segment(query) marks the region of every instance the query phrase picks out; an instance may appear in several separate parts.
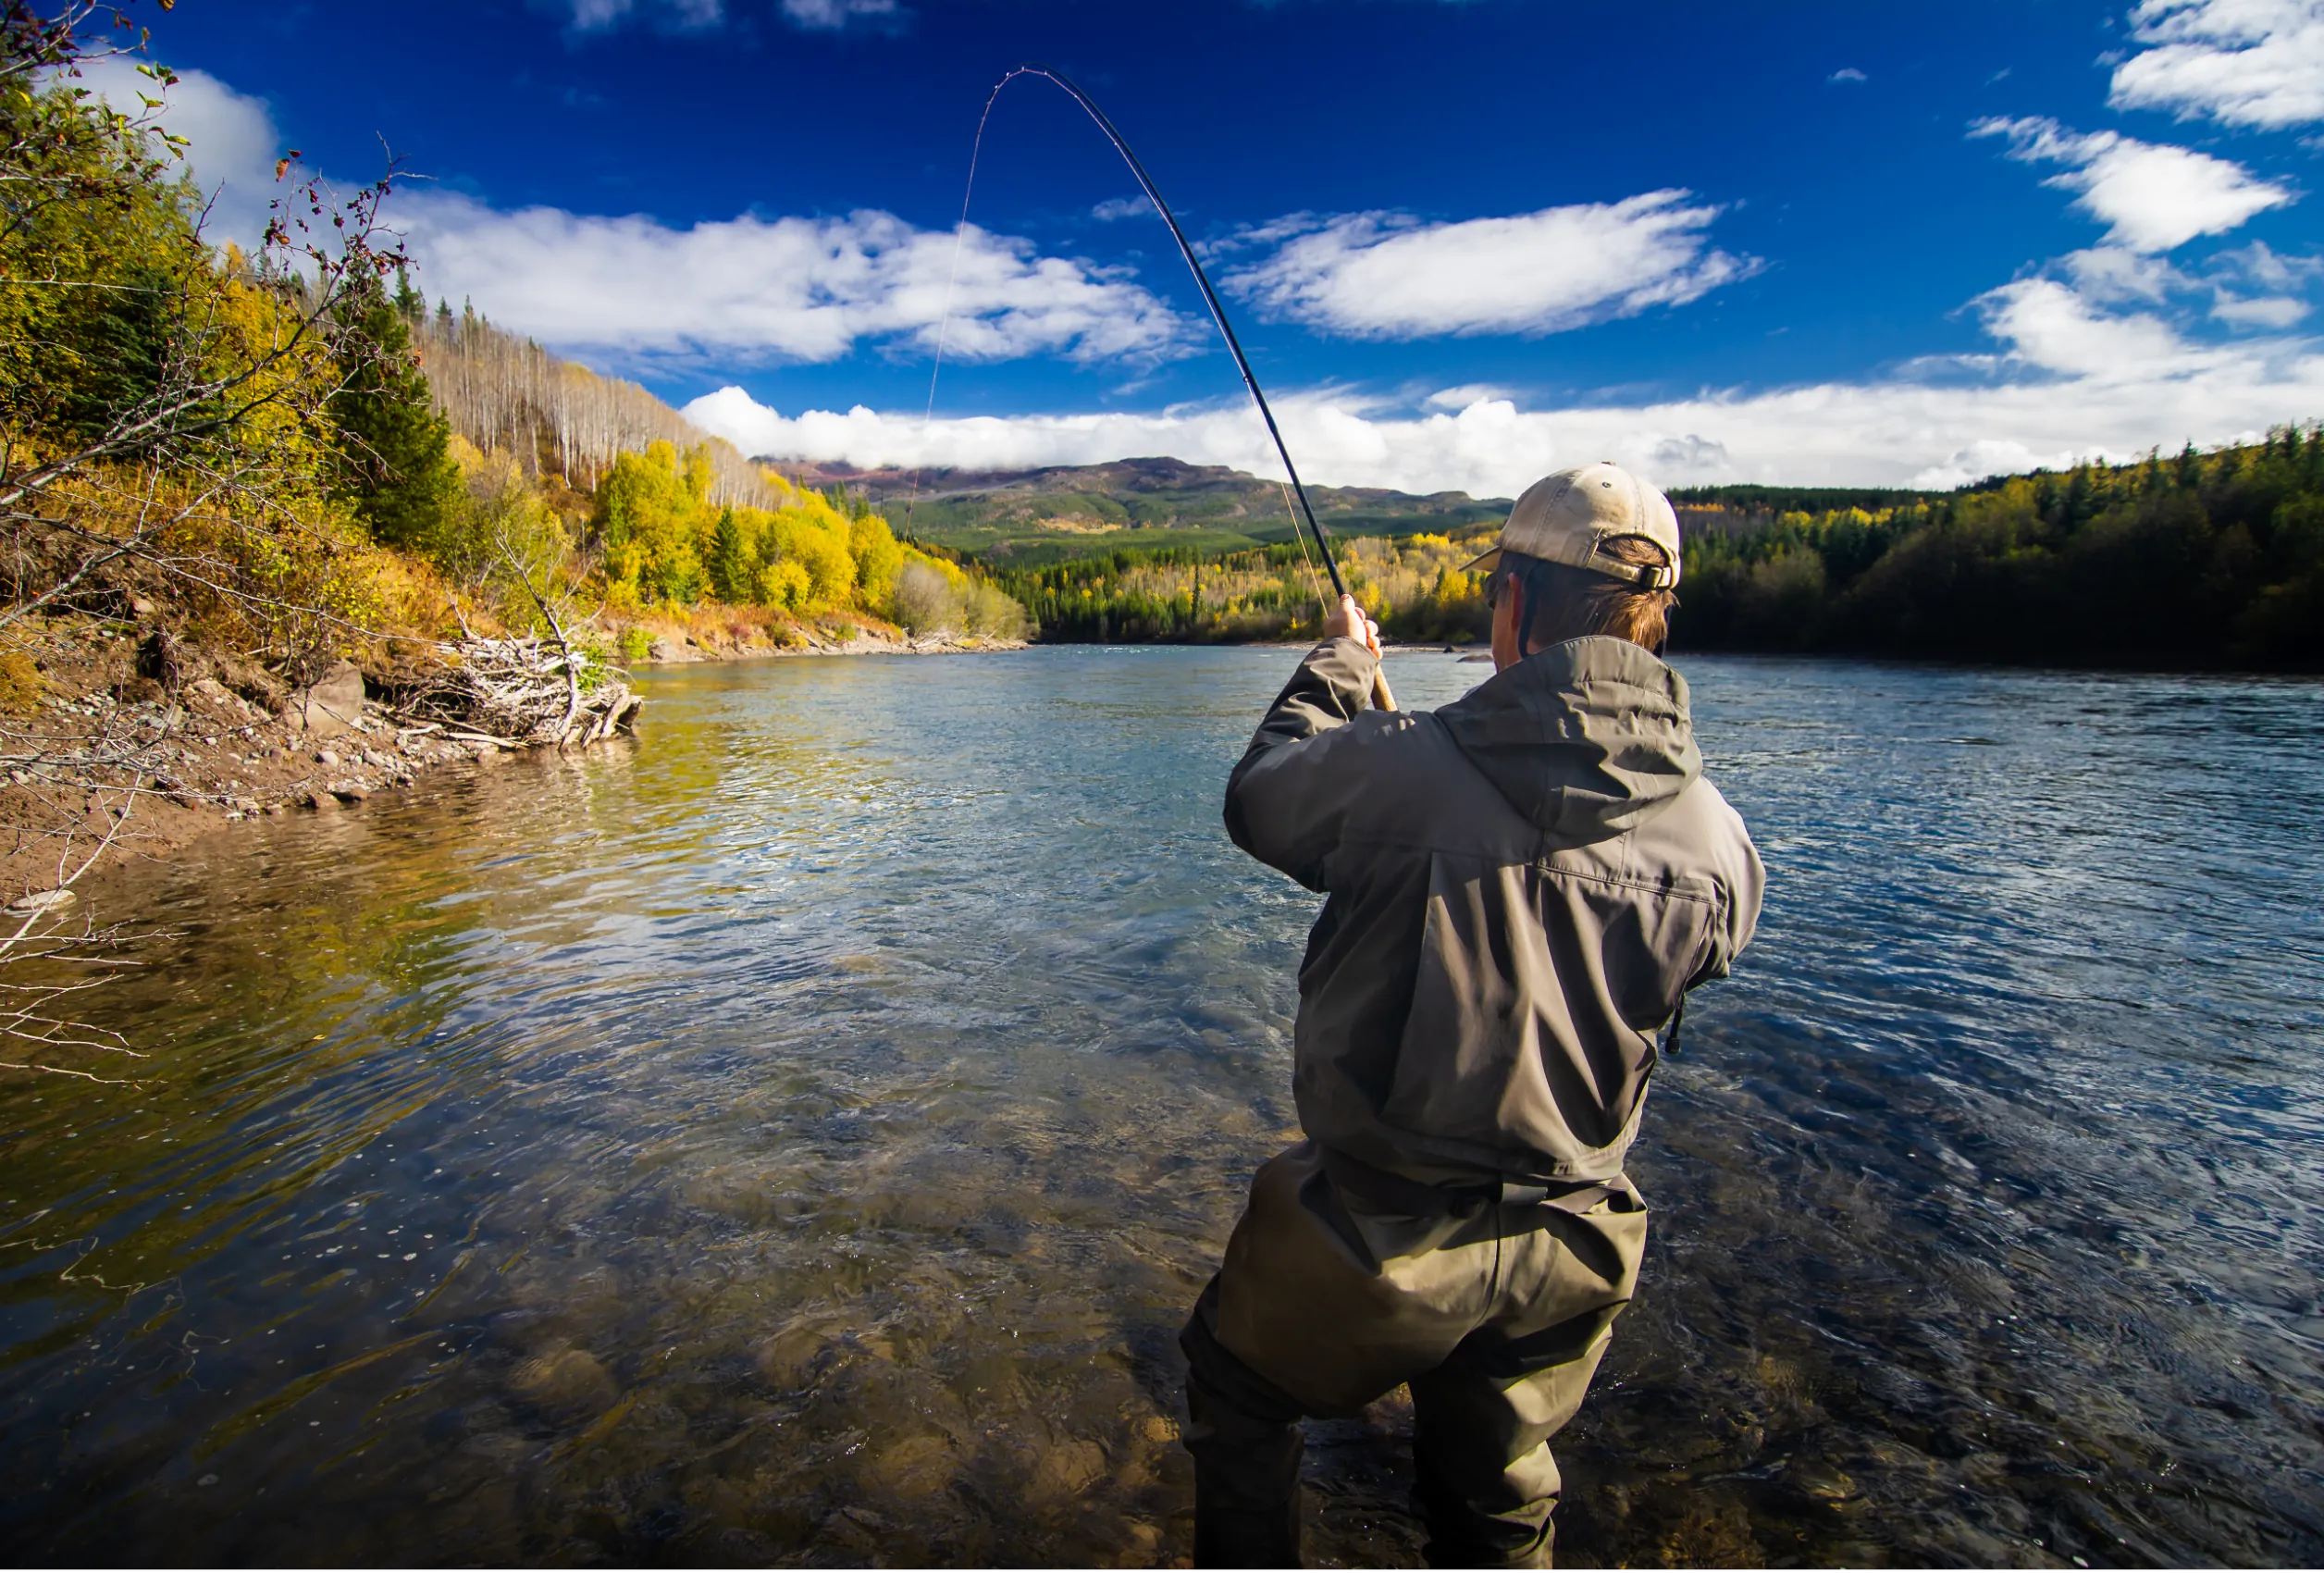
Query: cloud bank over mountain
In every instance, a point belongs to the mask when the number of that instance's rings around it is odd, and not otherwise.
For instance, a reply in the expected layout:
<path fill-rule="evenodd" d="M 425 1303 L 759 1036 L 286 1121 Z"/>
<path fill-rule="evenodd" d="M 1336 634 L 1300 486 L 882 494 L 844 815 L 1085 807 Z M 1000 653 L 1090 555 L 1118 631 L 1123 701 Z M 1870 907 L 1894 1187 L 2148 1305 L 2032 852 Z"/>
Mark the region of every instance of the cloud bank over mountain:
<path fill-rule="evenodd" d="M 1987 347 L 1771 387 L 1742 374 L 1695 390 L 1545 399 L 1518 389 L 1402 376 L 1393 390 L 1310 378 L 1279 391 L 1284 426 L 1305 471 L 1323 481 L 1503 494 L 1574 458 L 1616 456 L 1671 484 L 1724 480 L 1943 485 L 2009 468 L 2251 436 L 2283 419 L 2324 412 L 2324 344 L 2303 331 L 2324 278 L 2324 261 L 2256 242 L 2186 258 L 2185 249 L 2301 202 L 2300 190 L 2232 156 L 2030 115 L 1989 115 L 1966 128 L 2013 162 L 2054 168 L 2044 180 L 2099 230 L 2089 244 L 2024 267 L 1960 303 Z M 1270 453 L 1255 417 L 1237 401 L 1097 413 L 1037 409 L 929 423 L 912 410 L 773 408 L 738 385 L 757 367 L 841 365 L 854 355 L 922 361 L 942 337 L 946 358 L 988 363 L 1055 359 L 1128 377 L 1209 348 L 1209 324 L 1167 301 L 1155 277 L 989 229 L 929 229 L 884 209 L 673 222 L 540 204 L 514 207 L 426 186 L 399 192 L 389 206 L 427 293 L 469 300 L 502 326 L 600 365 L 729 382 L 687 412 L 750 452 L 877 464 L 1026 465 L 1163 453 L 1268 473 Z M 1387 344 L 1576 332 L 1615 319 L 1683 313 L 1777 265 L 1715 238 L 1734 205 L 1675 187 L 1505 216 L 1433 217 L 1399 210 L 1304 214 L 1228 229 L 1209 248 L 1224 286 L 1249 311 L 1313 338 Z M 2114 103 L 2267 130 L 2324 118 L 2307 61 L 2324 0 L 2146 0 L 2132 15 L 2137 51 L 2115 66 Z M 262 227 L 283 139 L 266 102 L 192 69 L 170 93 L 165 123 L 192 139 L 191 171 L 214 200 L 212 233 L 249 244 Z M 125 105 L 143 83 L 124 62 L 99 62 L 88 84 Z M 1142 196 L 1101 201 L 1089 220 L 1106 229 L 1152 217 Z M 606 6 L 608 28 L 631 15 L 621 0 L 580 0 Z"/>
<path fill-rule="evenodd" d="M 1508 496 L 1558 465 L 1613 457 L 1669 486 L 1720 481 L 1944 487 L 2006 471 L 2141 454 L 2165 431 L 2207 443 L 2262 433 L 2290 408 L 2324 408 L 2324 346 L 2262 341 L 2213 349 L 2186 346 L 2157 321 L 2096 314 L 2066 286 L 2042 279 L 1997 292 L 1986 309 L 1996 332 L 2011 336 L 2009 351 L 1983 365 L 1928 366 L 1923 378 L 1822 384 L 1762 392 L 1709 390 L 1681 399 L 1526 409 L 1508 397 L 1478 397 L 1450 412 L 1334 390 L 1292 390 L 1271 400 L 1304 477 L 1323 483 Z M 686 404 L 687 417 L 751 453 L 904 466 L 1023 467 L 1162 454 L 1279 476 L 1258 418 L 1244 401 L 1153 414 L 1094 414 L 922 420 L 916 415 L 859 408 L 782 415 L 733 385 Z"/>

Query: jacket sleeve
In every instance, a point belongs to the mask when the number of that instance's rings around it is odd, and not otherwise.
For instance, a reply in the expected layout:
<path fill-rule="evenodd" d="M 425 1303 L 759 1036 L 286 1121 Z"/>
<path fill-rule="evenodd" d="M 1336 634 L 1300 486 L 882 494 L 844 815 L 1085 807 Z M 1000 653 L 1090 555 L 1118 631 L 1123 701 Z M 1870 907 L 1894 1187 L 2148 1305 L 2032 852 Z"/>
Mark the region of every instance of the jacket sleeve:
<path fill-rule="evenodd" d="M 1753 937 L 1762 909 L 1765 886 L 1765 869 L 1757 849 L 1740 818 L 1729 808 L 1724 808 L 1728 832 L 1714 861 L 1727 900 L 1723 922 L 1712 936 L 1711 956 L 1688 987 L 1728 975 L 1734 961 Z"/>
<path fill-rule="evenodd" d="M 1337 846 L 1357 789 L 1350 775 L 1354 761 L 1341 758 L 1348 724 L 1365 708 L 1378 660 L 1362 642 L 1341 637 L 1312 650 L 1271 707 L 1229 780 L 1223 818 L 1231 839 L 1247 853 L 1317 890 L 1325 889 L 1325 862 Z"/>

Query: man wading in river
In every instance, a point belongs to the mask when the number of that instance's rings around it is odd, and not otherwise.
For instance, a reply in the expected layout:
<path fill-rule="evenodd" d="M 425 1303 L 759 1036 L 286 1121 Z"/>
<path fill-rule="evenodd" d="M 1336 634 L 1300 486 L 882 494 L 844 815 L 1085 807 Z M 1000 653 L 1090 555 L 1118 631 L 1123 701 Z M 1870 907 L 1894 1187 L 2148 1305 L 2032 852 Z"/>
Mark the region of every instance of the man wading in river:
<path fill-rule="evenodd" d="M 1197 1493 L 1196 1560 L 1205 1566 L 1296 1566 L 1302 1416 L 1345 1415 L 1409 1381 L 1415 1413 L 1416 1501 L 1437 1565 L 1548 1565 L 1560 1477 L 1547 1441 L 1576 1411 L 1637 1282 L 1648 1216 L 1622 1165 L 1638 1131 L 1660 1029 L 1675 1022 L 1687 989 L 1725 973 L 1756 924 L 1764 871 L 1740 820 L 1701 774 L 1684 680 L 1658 658 L 1680 567 L 1676 516 L 1663 495 L 1608 463 L 1556 473 L 1527 490 L 1487 556 L 1496 675 L 1437 712 L 1365 712 L 1379 652 L 1376 629 L 1347 599 L 1257 730 L 1227 788 L 1226 826 L 1250 854 L 1329 896 L 1301 969 L 1294 1084 L 1306 1140 L 1260 1167 L 1226 1255 L 1182 1334 Z"/>

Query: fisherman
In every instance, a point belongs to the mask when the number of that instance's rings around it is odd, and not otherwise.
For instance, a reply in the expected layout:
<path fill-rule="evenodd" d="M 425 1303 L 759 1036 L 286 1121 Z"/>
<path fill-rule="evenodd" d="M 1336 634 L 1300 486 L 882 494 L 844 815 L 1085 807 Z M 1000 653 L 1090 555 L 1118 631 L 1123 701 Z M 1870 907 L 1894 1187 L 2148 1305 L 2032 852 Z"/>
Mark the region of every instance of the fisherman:
<path fill-rule="evenodd" d="M 1527 489 L 1485 556 L 1495 675 L 1436 712 L 1364 711 L 1380 655 L 1377 627 L 1345 597 L 1231 773 L 1224 811 L 1230 836 L 1248 853 L 1329 897 L 1302 963 L 1293 1083 L 1305 1140 L 1260 1166 L 1224 1257 L 1184 1330 L 1199 1566 L 1298 1566 L 1301 1417 L 1345 1416 L 1408 1382 L 1415 1411 L 1415 1499 L 1435 1566 L 1549 1566 L 1560 1476 L 1547 1442 L 1576 1412 L 1638 1280 L 1648 1209 L 1624 1171 L 1666 1022 L 1675 1039 L 1687 990 L 1726 973 L 1757 923 L 1764 872 L 1741 820 L 1701 773 L 1684 678 L 1660 659 L 1681 564 L 1677 518 L 1665 496 L 1609 462 L 1560 471 Z"/>

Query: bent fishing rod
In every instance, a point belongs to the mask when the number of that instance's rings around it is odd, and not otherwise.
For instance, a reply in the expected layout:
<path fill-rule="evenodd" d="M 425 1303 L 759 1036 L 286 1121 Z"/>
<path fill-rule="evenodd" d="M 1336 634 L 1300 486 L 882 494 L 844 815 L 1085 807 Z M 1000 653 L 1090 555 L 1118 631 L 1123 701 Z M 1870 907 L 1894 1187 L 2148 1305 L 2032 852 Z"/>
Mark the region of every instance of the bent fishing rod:
<path fill-rule="evenodd" d="M 995 85 L 980 120 L 977 138 L 980 147 L 984 125 L 1002 89 L 1020 76 L 1037 76 L 1052 81 L 1080 105 L 1121 156 L 1167 228 L 1194 279 L 1278 452 L 1308 530 L 1323 561 L 1335 594 L 1344 598 L 1348 593 L 1326 533 L 1316 515 L 1272 411 L 1219 299 L 1185 233 L 1155 182 L 1120 131 L 1089 94 L 1065 74 L 1037 62 L 1014 67 Z M 1396 705 L 1384 675 L 1376 666 L 1372 699 L 1377 709 L 1394 712 Z M 1300 517 L 1292 520 L 1296 540 Z M 962 221 L 965 228 L 967 204 L 965 198 Z M 972 155 L 970 180 L 972 190 L 974 161 Z"/>

